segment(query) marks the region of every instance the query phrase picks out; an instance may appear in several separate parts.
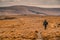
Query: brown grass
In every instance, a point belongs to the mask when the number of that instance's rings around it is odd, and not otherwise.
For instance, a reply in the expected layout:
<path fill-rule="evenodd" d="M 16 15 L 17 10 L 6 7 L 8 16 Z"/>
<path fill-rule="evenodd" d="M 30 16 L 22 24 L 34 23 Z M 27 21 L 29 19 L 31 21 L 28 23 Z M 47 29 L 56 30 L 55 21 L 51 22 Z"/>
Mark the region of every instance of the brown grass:
<path fill-rule="evenodd" d="M 0 40 L 25 40 L 23 39 L 28 40 L 34 40 L 38 39 L 38 37 L 40 36 L 36 35 L 40 32 L 41 35 L 39 35 L 43 38 L 40 39 L 47 40 L 60 40 L 60 24 L 59 26 L 60 22 L 60 16 L 26 16 L 28 15 L 24 16 L 25 15 L 21 16 L 13 16 L 17 18 L 12 20 L 8 19 L 8 20 L 3 19 L 5 20 L 0 20 Z M 46 30 L 44 29 L 43 22 L 45 20 L 49 21 L 48 22 L 48 26 Z"/>

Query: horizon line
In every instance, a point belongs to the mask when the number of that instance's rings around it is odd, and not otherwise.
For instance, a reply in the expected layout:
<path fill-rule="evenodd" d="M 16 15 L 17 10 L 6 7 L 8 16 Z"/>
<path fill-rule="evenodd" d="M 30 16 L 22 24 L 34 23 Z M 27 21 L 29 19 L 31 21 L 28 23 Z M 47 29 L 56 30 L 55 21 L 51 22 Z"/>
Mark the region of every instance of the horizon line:
<path fill-rule="evenodd" d="M 29 5 L 21 4 L 24 6 L 32 6 L 36 7 L 47 8 L 60 8 L 60 5 Z M 19 4 L 17 5 L 6 5 L 0 6 L 1 7 L 6 7 L 15 6 L 19 6 Z"/>

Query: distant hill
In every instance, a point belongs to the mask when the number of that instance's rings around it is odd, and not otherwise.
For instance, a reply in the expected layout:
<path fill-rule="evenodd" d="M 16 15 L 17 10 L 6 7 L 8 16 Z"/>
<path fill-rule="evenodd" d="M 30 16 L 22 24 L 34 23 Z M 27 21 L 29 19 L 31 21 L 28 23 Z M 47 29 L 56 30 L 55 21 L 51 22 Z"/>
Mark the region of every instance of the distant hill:
<path fill-rule="evenodd" d="M 58 15 L 56 16 L 60 15 L 60 8 L 43 8 L 31 6 L 26 6 L 20 5 L 16 5 L 16 6 L 4 7 L 0 7 L 0 15 L 17 15 L 28 14 L 41 15 L 46 15 L 44 16 L 49 15 Z"/>

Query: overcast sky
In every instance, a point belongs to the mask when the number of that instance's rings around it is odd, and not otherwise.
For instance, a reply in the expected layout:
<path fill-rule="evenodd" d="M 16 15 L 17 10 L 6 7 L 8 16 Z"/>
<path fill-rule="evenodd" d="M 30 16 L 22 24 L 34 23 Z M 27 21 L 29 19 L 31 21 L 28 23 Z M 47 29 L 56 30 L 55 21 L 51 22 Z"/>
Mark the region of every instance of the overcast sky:
<path fill-rule="evenodd" d="M 45 7 L 52 7 L 50 8 L 55 7 L 60 8 L 60 0 L 0 0 L 0 7 L 8 6 L 15 5 L 23 5 L 32 6 Z"/>

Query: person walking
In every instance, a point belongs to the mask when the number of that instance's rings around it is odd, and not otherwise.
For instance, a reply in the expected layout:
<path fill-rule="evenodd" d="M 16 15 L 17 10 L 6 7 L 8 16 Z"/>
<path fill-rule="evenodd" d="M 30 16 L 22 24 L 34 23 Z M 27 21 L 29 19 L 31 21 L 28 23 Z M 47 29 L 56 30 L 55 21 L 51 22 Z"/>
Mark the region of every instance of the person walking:
<path fill-rule="evenodd" d="M 48 23 L 46 20 L 45 21 L 44 19 L 43 25 L 46 30 Z"/>

